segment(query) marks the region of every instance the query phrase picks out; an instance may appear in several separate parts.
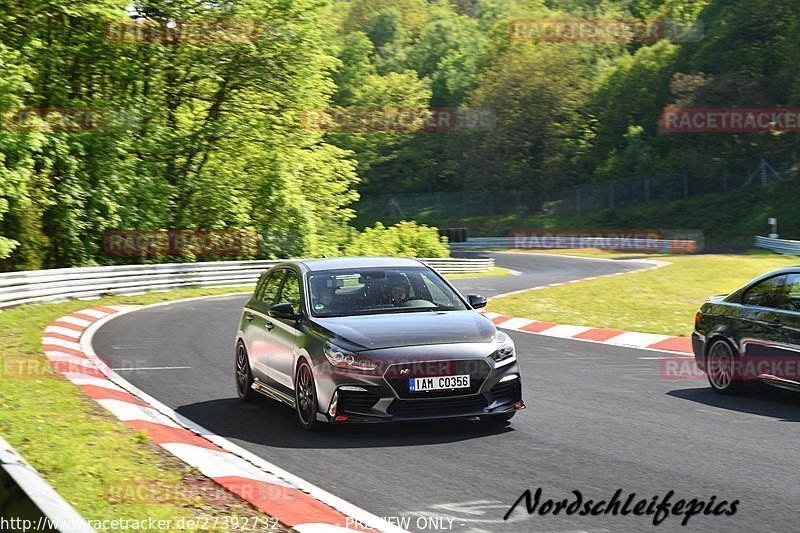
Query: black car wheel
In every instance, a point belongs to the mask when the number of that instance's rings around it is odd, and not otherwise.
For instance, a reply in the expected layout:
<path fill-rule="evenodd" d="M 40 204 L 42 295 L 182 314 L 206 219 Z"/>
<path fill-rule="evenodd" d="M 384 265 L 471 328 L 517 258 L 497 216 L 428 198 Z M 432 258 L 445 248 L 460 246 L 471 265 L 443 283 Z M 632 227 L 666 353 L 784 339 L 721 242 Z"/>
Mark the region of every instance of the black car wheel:
<path fill-rule="evenodd" d="M 295 383 L 295 405 L 298 419 L 302 427 L 307 430 L 313 430 L 317 428 L 319 424 L 316 417 L 318 404 L 313 375 L 310 367 L 306 361 L 302 360 L 298 366 Z"/>
<path fill-rule="evenodd" d="M 243 401 L 250 401 L 254 399 L 257 393 L 251 388 L 253 383 L 253 376 L 249 364 L 249 360 L 246 349 L 243 343 L 239 342 L 236 349 L 236 381 L 238 397 Z"/>
<path fill-rule="evenodd" d="M 710 345 L 706 359 L 706 370 L 709 383 L 714 391 L 721 394 L 735 394 L 741 390 L 743 384 L 741 378 L 738 374 L 736 368 L 738 367 L 736 356 L 732 347 L 726 340 L 718 339 Z"/>

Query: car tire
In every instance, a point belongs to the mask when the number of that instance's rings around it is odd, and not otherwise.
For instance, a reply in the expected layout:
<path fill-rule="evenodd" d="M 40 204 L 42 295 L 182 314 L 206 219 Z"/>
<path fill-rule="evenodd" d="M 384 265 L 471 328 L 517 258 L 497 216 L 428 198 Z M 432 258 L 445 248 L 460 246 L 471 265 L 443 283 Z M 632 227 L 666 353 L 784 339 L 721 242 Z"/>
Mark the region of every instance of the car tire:
<path fill-rule="evenodd" d="M 306 360 L 302 359 L 298 365 L 295 377 L 295 409 L 298 420 L 302 428 L 308 431 L 313 431 L 319 428 L 320 423 L 317 419 L 318 403 L 313 373 L 310 366 Z"/>
<path fill-rule="evenodd" d="M 243 342 L 239 341 L 237 344 L 235 361 L 236 367 L 236 385 L 238 397 L 241 401 L 248 402 L 253 401 L 258 394 L 252 389 L 253 379 L 252 372 L 250 368 L 249 359 L 246 348 Z"/>
<path fill-rule="evenodd" d="M 729 342 L 723 339 L 716 339 L 711 344 L 708 349 L 706 357 L 706 372 L 709 384 L 715 393 L 726 395 L 731 395 L 738 394 L 744 391 L 746 385 L 741 378 L 735 364 L 737 356 L 734 348 Z"/>

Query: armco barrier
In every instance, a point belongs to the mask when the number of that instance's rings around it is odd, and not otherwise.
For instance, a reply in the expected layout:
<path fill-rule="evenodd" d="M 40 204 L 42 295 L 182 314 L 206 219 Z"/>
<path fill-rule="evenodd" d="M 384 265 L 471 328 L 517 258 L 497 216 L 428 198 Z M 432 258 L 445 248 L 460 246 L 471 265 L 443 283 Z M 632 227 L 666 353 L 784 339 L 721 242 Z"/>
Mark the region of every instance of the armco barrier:
<path fill-rule="evenodd" d="M 465 243 L 450 243 L 450 249 L 579 249 L 592 248 L 621 251 L 631 251 L 655 253 L 691 254 L 698 251 L 698 241 L 686 240 L 646 239 L 634 238 L 588 237 L 577 239 L 556 236 L 531 238 L 527 237 L 508 237 L 487 237 L 469 238 Z"/>
<path fill-rule="evenodd" d="M 96 533 L 85 520 L 42 479 L 39 475 L 4 439 L 0 438 L 0 531 L 31 531 L 73 533 Z"/>
<path fill-rule="evenodd" d="M 777 253 L 789 255 L 800 255 L 800 241 L 792 240 L 776 239 L 760 236 L 756 236 L 755 241 L 755 245 L 760 248 L 770 250 Z"/>
<path fill-rule="evenodd" d="M 0 274 L 0 308 L 32 303 L 59 301 L 72 298 L 91 298 L 104 295 L 129 294 L 186 287 L 220 287 L 253 284 L 264 270 L 280 261 L 261 261 L 179 263 L 73 268 L 16 272 Z M 494 268 L 494 259 L 431 258 L 420 260 L 443 274 L 456 273 L 486 272 Z"/>

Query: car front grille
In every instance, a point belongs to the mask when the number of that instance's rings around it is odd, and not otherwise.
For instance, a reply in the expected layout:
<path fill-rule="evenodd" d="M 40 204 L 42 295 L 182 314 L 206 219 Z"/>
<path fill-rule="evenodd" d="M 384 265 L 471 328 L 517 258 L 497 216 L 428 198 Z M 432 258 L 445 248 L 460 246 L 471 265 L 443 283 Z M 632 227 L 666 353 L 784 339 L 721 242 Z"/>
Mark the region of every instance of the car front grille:
<path fill-rule="evenodd" d="M 380 398 L 376 393 L 369 391 L 339 391 L 337 407 L 337 413 L 366 414 L 370 413 L 372 407 L 378 402 Z"/>
<path fill-rule="evenodd" d="M 489 364 L 484 359 L 473 359 L 469 360 L 447 360 L 425 361 L 410 363 L 399 363 L 389 366 L 383 376 L 401 399 L 422 398 L 438 398 L 473 395 L 478 392 L 491 371 Z M 438 391 L 414 392 L 409 392 L 409 380 L 412 378 L 446 376 L 454 375 L 470 375 L 470 388 Z"/>
<path fill-rule="evenodd" d="M 390 415 L 401 417 L 456 416 L 463 414 L 472 414 L 481 410 L 489 404 L 482 394 L 469 396 L 456 398 L 433 398 L 421 400 L 394 400 L 387 411 Z"/>
<path fill-rule="evenodd" d="M 496 401 L 503 403 L 509 403 L 517 401 L 521 399 L 520 388 L 520 379 L 515 379 L 513 380 L 499 383 L 493 387 L 490 391 Z"/>

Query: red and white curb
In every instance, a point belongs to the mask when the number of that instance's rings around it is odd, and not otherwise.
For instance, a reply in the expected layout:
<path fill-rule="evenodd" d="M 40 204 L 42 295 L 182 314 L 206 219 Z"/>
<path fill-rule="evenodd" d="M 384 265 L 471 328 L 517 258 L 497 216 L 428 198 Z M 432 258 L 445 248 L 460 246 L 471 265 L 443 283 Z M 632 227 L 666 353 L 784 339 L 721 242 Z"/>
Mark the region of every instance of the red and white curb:
<path fill-rule="evenodd" d="M 95 306 L 60 318 L 46 328 L 42 339 L 43 349 L 54 370 L 59 372 L 119 419 L 137 431 L 144 431 L 157 444 L 263 512 L 301 533 L 324 533 L 340 531 L 367 530 L 400 533 L 404 530 L 325 491 L 295 476 L 189 420 L 127 382 L 98 358 L 91 346 L 92 337 L 97 329 L 110 319 L 142 307 Z"/>
<path fill-rule="evenodd" d="M 608 344 L 625 347 L 683 354 L 693 354 L 691 338 L 683 337 L 625 331 L 616 329 L 560 324 L 510 316 L 487 311 L 481 311 L 483 315 L 490 319 L 499 328 L 553 337 Z M 672 264 L 666 261 L 643 259 L 634 259 L 625 261 L 649 264 L 648 268 L 585 278 L 539 286 L 494 296 L 493 299 L 561 286 L 607 278 L 636 274 L 664 267 Z M 608 260 L 604 259 L 591 258 L 595 260 Z"/>
<path fill-rule="evenodd" d="M 491 320 L 499 328 L 553 337 L 616 345 L 624 347 L 688 354 L 693 354 L 690 338 L 655 334 L 632 332 L 614 329 L 559 324 L 509 316 L 491 312 L 485 311 L 482 314 Z"/>

